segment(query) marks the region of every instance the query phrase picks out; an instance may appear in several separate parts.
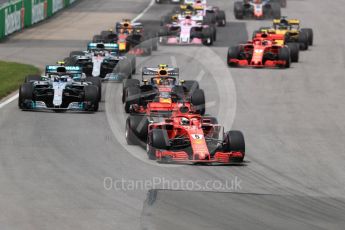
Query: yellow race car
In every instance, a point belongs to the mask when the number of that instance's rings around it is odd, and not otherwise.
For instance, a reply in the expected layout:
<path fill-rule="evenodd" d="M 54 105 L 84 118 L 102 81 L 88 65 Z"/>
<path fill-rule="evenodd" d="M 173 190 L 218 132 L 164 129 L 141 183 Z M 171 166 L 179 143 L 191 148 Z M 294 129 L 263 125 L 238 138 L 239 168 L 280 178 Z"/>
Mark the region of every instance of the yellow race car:
<path fill-rule="evenodd" d="M 296 19 L 288 19 L 285 17 L 281 17 L 283 18 L 273 20 L 273 26 L 271 27 L 263 27 L 259 29 L 260 30 L 254 32 L 253 37 L 255 37 L 257 33 L 261 33 L 263 32 L 271 34 L 279 34 L 284 35 L 284 40 L 279 42 L 281 43 L 279 44 L 295 43 L 299 43 L 300 49 L 302 50 L 306 50 L 311 46 L 313 45 L 313 30 L 310 28 L 300 28 L 300 20 Z"/>

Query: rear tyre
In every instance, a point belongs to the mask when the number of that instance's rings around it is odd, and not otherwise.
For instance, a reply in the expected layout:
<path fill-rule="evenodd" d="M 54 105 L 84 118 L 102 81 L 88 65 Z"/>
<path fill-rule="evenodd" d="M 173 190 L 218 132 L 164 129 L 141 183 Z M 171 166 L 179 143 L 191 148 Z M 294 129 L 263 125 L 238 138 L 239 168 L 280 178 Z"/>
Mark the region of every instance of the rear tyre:
<path fill-rule="evenodd" d="M 198 81 L 192 80 L 186 80 L 183 84 L 183 85 L 187 91 L 189 93 L 193 93 L 194 91 L 199 89 L 199 85 Z"/>
<path fill-rule="evenodd" d="M 166 26 L 165 25 L 170 23 L 171 21 L 171 17 L 167 16 L 163 16 L 165 17 L 162 17 L 160 25 L 162 26 Z"/>
<path fill-rule="evenodd" d="M 97 43 L 103 42 L 104 40 L 101 35 L 94 35 L 92 41 L 92 42 Z"/>
<path fill-rule="evenodd" d="M 216 117 L 203 117 L 203 119 L 209 119 L 210 120 L 210 124 L 219 124 L 219 123 Z"/>
<path fill-rule="evenodd" d="M 203 39 L 203 44 L 207 46 L 209 46 L 213 45 L 213 43 L 214 39 L 213 41 L 214 34 L 213 34 L 211 29 L 210 28 L 206 28 L 202 31 Z"/>
<path fill-rule="evenodd" d="M 184 91 L 184 87 L 179 85 L 177 85 L 173 87 L 171 93 L 175 95 L 176 95 L 178 100 L 184 100 L 185 93 Z"/>
<path fill-rule="evenodd" d="M 125 97 L 125 112 L 128 113 L 130 112 L 130 106 L 135 104 L 139 104 L 140 102 L 140 95 L 141 93 L 140 88 L 133 86 L 135 87 L 130 87 L 126 88 Z"/>
<path fill-rule="evenodd" d="M 308 45 L 311 46 L 313 45 L 313 30 L 310 28 L 302 28 L 301 31 L 302 32 L 307 34 L 308 38 Z"/>
<path fill-rule="evenodd" d="M 126 89 L 129 87 L 139 87 L 140 85 L 140 81 L 137 79 L 125 79 L 123 82 L 123 86 L 122 99 L 122 103 L 124 103 L 126 99 Z"/>
<path fill-rule="evenodd" d="M 101 38 L 105 41 L 109 39 L 108 38 L 112 33 L 112 32 L 108 30 L 109 31 L 101 31 L 101 35 L 100 33 Z"/>
<path fill-rule="evenodd" d="M 271 3 L 272 11 L 272 17 L 275 19 L 280 19 L 281 17 L 281 7 L 279 3 Z"/>
<path fill-rule="evenodd" d="M 224 27 L 226 24 L 226 16 L 224 11 L 220 11 L 218 12 L 216 18 L 217 16 L 217 25 L 221 27 Z"/>
<path fill-rule="evenodd" d="M 279 59 L 280 60 L 281 60 L 285 61 L 285 65 L 279 66 L 282 68 L 289 68 L 291 63 L 291 60 L 290 51 L 288 47 L 282 47 L 279 51 L 278 55 Z"/>
<path fill-rule="evenodd" d="M 291 62 L 298 62 L 299 60 L 299 44 L 297 43 L 287 43 L 287 47 L 288 46 L 290 50 Z"/>
<path fill-rule="evenodd" d="M 298 40 L 299 44 L 300 42 L 300 49 L 303 50 L 308 50 L 309 46 L 308 34 L 304 31 L 302 31 L 299 33 Z"/>
<path fill-rule="evenodd" d="M 243 6 L 243 2 L 239 1 L 238 1 L 234 3 L 234 14 L 236 19 L 243 19 L 244 11 Z"/>
<path fill-rule="evenodd" d="M 205 113 L 206 108 L 205 107 L 205 95 L 203 90 L 201 89 L 197 89 L 199 90 L 195 90 L 191 96 L 191 102 L 197 113 L 204 115 Z"/>

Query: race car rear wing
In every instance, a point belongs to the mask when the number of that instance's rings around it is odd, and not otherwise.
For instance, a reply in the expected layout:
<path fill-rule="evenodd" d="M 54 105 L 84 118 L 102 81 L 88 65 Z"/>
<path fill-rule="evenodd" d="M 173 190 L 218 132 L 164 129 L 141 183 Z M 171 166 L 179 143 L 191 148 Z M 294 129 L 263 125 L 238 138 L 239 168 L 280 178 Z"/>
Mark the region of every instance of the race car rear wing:
<path fill-rule="evenodd" d="M 286 22 L 290 25 L 298 25 L 300 24 L 300 20 L 296 19 L 287 19 L 284 17 L 280 18 L 282 19 L 274 19 L 273 22 L 274 25 L 279 24 L 285 21 Z"/>
<path fill-rule="evenodd" d="M 88 45 L 88 49 L 89 51 L 98 50 L 106 50 L 112 52 L 116 52 L 120 49 L 119 48 L 118 44 L 112 43 L 89 43 Z"/>
<path fill-rule="evenodd" d="M 179 77 L 179 68 L 169 68 L 162 69 L 155 67 L 143 67 L 142 72 L 142 79 L 143 81 L 148 80 L 144 77 L 148 76 L 150 77 L 154 76 L 169 77 L 173 77 L 178 79 Z"/>
<path fill-rule="evenodd" d="M 83 74 L 82 67 L 76 66 L 55 66 L 47 65 L 45 71 L 46 74 L 51 73 L 67 73 L 78 74 Z"/>

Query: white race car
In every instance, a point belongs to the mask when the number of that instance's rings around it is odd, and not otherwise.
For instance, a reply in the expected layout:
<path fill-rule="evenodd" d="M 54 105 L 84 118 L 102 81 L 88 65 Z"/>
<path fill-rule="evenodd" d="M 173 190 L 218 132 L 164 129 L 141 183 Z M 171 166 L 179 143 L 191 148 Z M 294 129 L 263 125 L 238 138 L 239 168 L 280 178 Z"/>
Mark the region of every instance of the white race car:
<path fill-rule="evenodd" d="M 86 78 L 82 72 L 82 68 L 78 66 L 47 66 L 44 76 L 27 76 L 24 84 L 22 84 L 19 90 L 19 94 L 18 105 L 21 110 L 36 110 L 45 109 L 57 111 L 73 110 L 84 111 L 98 111 L 100 96 L 100 86 L 101 82 L 95 78 Z"/>
<path fill-rule="evenodd" d="M 187 16 L 183 19 L 179 19 L 178 22 L 174 22 L 170 24 L 165 25 L 159 32 L 159 43 L 166 45 L 201 45 L 203 44 L 208 46 L 212 45 L 215 39 L 215 34 L 211 27 L 200 22 L 193 20 L 191 16 Z"/>

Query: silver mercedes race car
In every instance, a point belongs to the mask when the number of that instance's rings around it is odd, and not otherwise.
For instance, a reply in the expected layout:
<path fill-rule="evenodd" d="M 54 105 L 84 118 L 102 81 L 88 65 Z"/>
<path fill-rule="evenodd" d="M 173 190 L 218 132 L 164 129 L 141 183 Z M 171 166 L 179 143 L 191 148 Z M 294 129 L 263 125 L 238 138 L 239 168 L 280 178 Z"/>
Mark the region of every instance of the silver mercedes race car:
<path fill-rule="evenodd" d="M 136 59 L 134 55 L 120 55 L 119 48 L 118 44 L 110 43 L 94 43 L 92 42 L 88 44 L 87 51 L 72 51 L 69 57 L 65 59 L 66 64 L 69 64 L 87 63 L 87 66 L 83 65 L 78 65 L 81 67 L 89 70 L 89 67 L 92 67 L 92 70 L 86 72 L 90 72 L 92 76 L 101 78 L 105 80 L 110 80 L 105 78 L 109 73 L 113 73 L 119 75 L 119 79 L 122 78 L 130 78 L 132 74 L 135 74 L 136 70 Z M 90 60 L 86 62 L 79 61 L 87 59 Z M 89 62 L 93 62 L 90 66 Z"/>
<path fill-rule="evenodd" d="M 21 110 L 52 110 L 57 112 L 60 111 L 74 110 L 79 111 L 98 111 L 100 98 L 100 92 L 101 88 L 99 86 L 101 83 L 98 78 L 91 77 L 87 78 L 83 73 L 81 67 L 77 66 L 46 66 L 45 74 L 41 76 L 37 75 L 31 75 L 26 77 L 25 82 L 20 86 L 19 93 L 18 105 Z"/>

